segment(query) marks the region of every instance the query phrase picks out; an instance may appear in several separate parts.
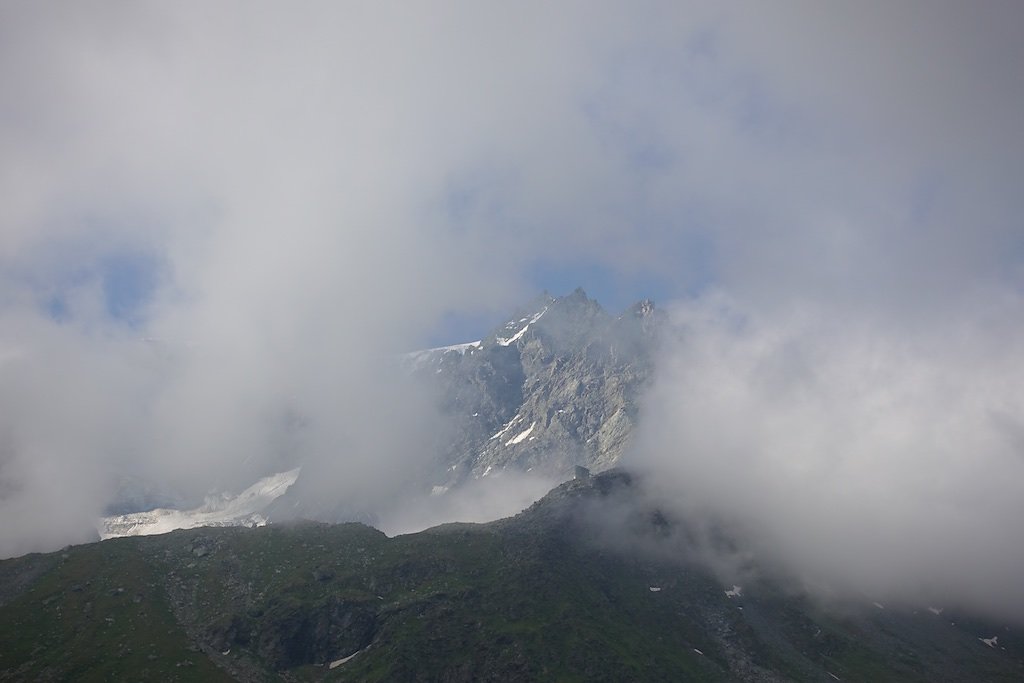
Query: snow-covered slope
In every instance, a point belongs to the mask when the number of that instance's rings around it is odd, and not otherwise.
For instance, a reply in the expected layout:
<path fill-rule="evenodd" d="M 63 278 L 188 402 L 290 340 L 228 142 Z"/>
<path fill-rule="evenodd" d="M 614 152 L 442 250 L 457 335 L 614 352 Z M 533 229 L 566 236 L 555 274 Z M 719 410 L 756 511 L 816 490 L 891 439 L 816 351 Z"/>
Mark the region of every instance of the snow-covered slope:
<path fill-rule="evenodd" d="M 261 526 L 268 522 L 262 511 L 272 502 L 285 493 L 298 477 L 300 468 L 265 477 L 235 496 L 225 495 L 207 498 L 203 506 L 190 510 L 160 509 L 101 518 L 99 530 L 101 539 L 120 537 L 159 534 L 178 529 L 186 529 L 204 526 Z"/>
<path fill-rule="evenodd" d="M 508 346 L 519 340 L 527 331 L 531 325 L 539 321 L 542 316 L 546 313 L 549 307 L 545 306 L 543 309 L 534 314 L 530 317 L 524 317 L 516 321 L 511 321 L 505 325 L 505 329 L 515 328 L 518 324 L 527 323 L 523 327 L 509 337 L 496 336 L 496 342 L 502 346 Z"/>
<path fill-rule="evenodd" d="M 418 370 L 432 363 L 439 363 L 447 353 L 454 353 L 463 355 L 479 348 L 482 342 L 479 340 L 470 342 L 414 351 L 404 355 L 403 362 L 408 369 L 414 371 Z"/>

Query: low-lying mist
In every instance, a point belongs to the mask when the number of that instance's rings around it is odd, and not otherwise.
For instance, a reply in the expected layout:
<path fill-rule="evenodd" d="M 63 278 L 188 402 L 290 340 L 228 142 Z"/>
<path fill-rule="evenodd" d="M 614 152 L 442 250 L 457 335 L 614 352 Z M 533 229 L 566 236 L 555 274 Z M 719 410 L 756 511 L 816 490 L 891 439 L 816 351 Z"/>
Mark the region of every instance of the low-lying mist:
<path fill-rule="evenodd" d="M 672 332 L 656 383 L 646 399 L 640 429 L 627 462 L 656 486 L 656 498 L 684 517 L 712 516 L 743 532 L 743 541 L 761 559 L 784 567 L 821 597 L 862 596 L 932 605 L 963 605 L 1024 619 L 1024 537 L 1018 523 L 1024 513 L 1024 374 L 1024 310 L 1019 299 L 1009 297 L 979 305 L 952 318 L 906 321 L 859 318 L 812 306 L 767 319 L 722 296 L 710 296 L 675 307 Z"/>
<path fill-rule="evenodd" d="M 515 515 L 543 496 L 561 482 L 548 477 L 509 470 L 490 476 L 468 481 L 457 488 L 447 491 L 440 495 L 416 495 L 403 499 L 382 514 L 379 518 L 377 526 L 388 535 L 411 533 L 449 522 L 487 522 Z"/>

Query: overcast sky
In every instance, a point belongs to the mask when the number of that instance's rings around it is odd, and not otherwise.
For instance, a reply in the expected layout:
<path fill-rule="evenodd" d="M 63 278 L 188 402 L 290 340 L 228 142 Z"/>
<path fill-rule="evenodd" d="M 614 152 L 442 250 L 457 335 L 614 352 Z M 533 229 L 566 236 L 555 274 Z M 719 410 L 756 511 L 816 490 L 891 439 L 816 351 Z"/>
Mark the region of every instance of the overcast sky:
<path fill-rule="evenodd" d="M 493 320 L 545 288 L 561 295 L 580 285 L 613 311 L 650 296 L 672 311 L 693 342 L 673 349 L 638 459 L 681 475 L 708 474 L 729 501 L 746 497 L 750 479 L 731 489 L 714 466 L 724 449 L 752 460 L 751 475 L 763 476 L 794 449 L 808 468 L 790 481 L 814 503 L 841 488 L 825 459 L 834 440 L 863 487 L 846 490 L 860 502 L 877 485 L 879 510 L 903 520 L 895 529 L 927 535 L 936 490 L 957 489 L 946 529 L 905 562 L 912 572 L 984 520 L 960 513 L 981 499 L 992 526 L 973 548 L 1024 547 L 1013 520 L 1021 517 L 1024 236 L 1024 48 L 1020 2 L 602 2 L 516 3 L 4 2 L 0 12 L 0 556 L 82 540 L 125 470 L 197 491 L 262 475 L 295 451 L 334 462 L 332 488 L 383 494 L 432 427 L 423 397 L 392 392 L 365 360 L 431 344 L 478 339 Z M 282 415 L 301 415 L 307 426 L 302 444 L 280 443 Z M 842 507 L 820 535 L 869 533 Z M 794 496 L 782 486 L 744 511 L 755 516 Z M 994 555 L 1001 578 L 1024 569 L 1017 551 Z M 400 435 L 386 426 L 398 416 L 413 426 Z M 711 388 L 714 400 L 700 401 L 691 387 Z M 683 424 L 725 426 L 678 433 Z"/>

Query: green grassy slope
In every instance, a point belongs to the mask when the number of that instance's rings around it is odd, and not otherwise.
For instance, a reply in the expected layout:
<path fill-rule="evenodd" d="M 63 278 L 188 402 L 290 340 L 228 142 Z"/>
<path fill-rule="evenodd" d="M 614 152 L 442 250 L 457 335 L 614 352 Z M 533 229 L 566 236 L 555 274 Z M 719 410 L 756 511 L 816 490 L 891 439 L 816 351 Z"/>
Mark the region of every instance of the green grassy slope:
<path fill-rule="evenodd" d="M 742 598 L 729 598 L 714 576 L 694 565 L 603 545 L 583 520 L 589 508 L 630 494 L 629 482 L 613 473 L 586 483 L 570 482 L 518 517 L 489 525 L 450 525 L 393 539 L 363 525 L 298 524 L 257 529 L 225 528 L 182 531 L 161 536 L 114 540 L 0 562 L 0 680 L 70 680 L 611 681 L 756 680 L 967 681 L 1024 679 L 1024 647 L 1014 629 L 943 615 L 895 606 L 829 613 L 766 582 L 745 587 Z M 991 648 L 977 639 L 1000 627 L 999 647 Z"/>

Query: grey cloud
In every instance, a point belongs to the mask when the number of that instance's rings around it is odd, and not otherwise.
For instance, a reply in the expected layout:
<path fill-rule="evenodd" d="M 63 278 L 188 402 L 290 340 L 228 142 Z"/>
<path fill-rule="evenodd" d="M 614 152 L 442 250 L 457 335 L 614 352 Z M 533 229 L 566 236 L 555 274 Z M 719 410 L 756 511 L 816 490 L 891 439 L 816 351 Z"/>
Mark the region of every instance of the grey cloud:
<path fill-rule="evenodd" d="M 733 302 L 710 298 L 676 310 L 678 340 L 669 353 L 666 370 L 646 403 L 644 425 L 631 462 L 643 470 L 654 470 L 673 508 L 693 514 L 710 513 L 744 527 L 759 556 L 804 578 L 817 593 L 823 585 L 835 592 L 917 603 L 967 605 L 1017 617 L 1024 613 L 1024 597 L 1017 578 L 1024 561 L 1021 531 L 1014 522 L 1024 511 L 1020 490 L 1024 469 L 1017 436 L 1024 397 L 1017 378 L 1022 358 L 1019 300 L 1001 310 L 1013 333 L 993 337 L 982 317 L 960 310 L 957 333 L 940 324 L 896 332 L 818 308 L 807 308 L 797 316 L 765 318 Z"/>
<path fill-rule="evenodd" d="M 104 505 L 117 471 L 134 470 L 200 494 L 294 460 L 306 460 L 327 494 L 399 497 L 416 471 L 418 446 L 438 436 L 428 399 L 376 371 L 373 359 L 414 348 L 445 313 L 502 310 L 534 294 L 530 268 L 596 264 L 616 275 L 652 275 L 674 295 L 713 285 L 743 298 L 759 316 L 790 315 L 806 302 L 840 310 L 894 344 L 904 328 L 937 324 L 986 300 L 988 315 L 964 345 L 972 359 L 1002 358 L 998 339 L 1014 326 L 998 320 L 1020 289 L 1019 171 L 1019 41 L 1010 33 L 1015 7 L 918 4 L 825 11 L 805 4 L 591 3 L 500 7 L 452 3 L 425 8 L 249 3 L 8 3 L 0 11 L 0 193 L 0 399 L 9 409 L 0 414 L 0 511 L 8 525 L 0 555 L 82 538 L 84 522 Z M 753 373 L 739 349 L 732 372 L 761 383 L 732 397 L 749 409 L 767 386 L 794 397 L 820 390 L 818 362 L 835 369 L 841 360 L 813 335 Z M 161 271 L 131 326 L 106 309 L 100 265 L 113 254 L 149 254 Z M 59 288 L 67 314 L 55 321 L 42 304 Z M 934 368 L 948 362 L 968 375 L 964 358 L 934 357 Z M 59 285 L 62 277 L 78 268 L 95 275 Z M 291 415 L 302 415 L 304 430 L 285 428 Z M 1000 408 L 1012 423 L 1019 405 Z"/>
<path fill-rule="evenodd" d="M 540 498 L 560 482 L 523 472 L 507 471 L 493 476 L 472 481 L 456 490 L 443 492 L 438 495 L 410 497 L 387 512 L 380 520 L 379 527 L 388 534 L 411 533 L 447 522 L 485 522 L 515 515 Z"/>
<path fill-rule="evenodd" d="M 533 154 L 573 129 L 578 74 L 589 67 L 583 40 L 558 12 L 539 24 L 518 13 L 474 8 L 400 12 L 384 8 L 362 13 L 331 5 L 108 5 L 65 8 L 15 4 L 5 9 L 3 128 L 5 194 L 13 200 L 0 232 L 0 271 L 7 293 L 0 323 L 5 345 L 17 346 L 3 366 L 5 400 L 19 409 L 5 412 L 4 517 L 12 522 L 2 553 L 52 546 L 55 538 L 82 539 L 121 470 L 152 477 L 195 497 L 211 486 L 239 487 L 268 469 L 301 460 L 322 493 L 367 504 L 402 494 L 434 429 L 430 407 L 404 380 L 380 371 L 381 359 L 413 348 L 444 311 L 508 306 L 528 290 L 521 271 L 531 258 L 552 248 L 522 217 L 544 183 L 518 187 Z M 100 267 L 105 258 L 141 247 L 167 266 L 134 326 L 106 312 Z M 490 183 L 497 209 L 455 226 L 442 208 L 451 179 L 481 164 L 510 168 L 512 184 Z M 50 318 L 44 300 L 59 289 L 63 314 Z M 289 413 L 301 415 L 303 427 L 292 433 L 282 427 Z M 565 230 L 553 234 L 555 252 L 569 237 Z M 571 165 L 554 175 L 571 177 Z"/>

